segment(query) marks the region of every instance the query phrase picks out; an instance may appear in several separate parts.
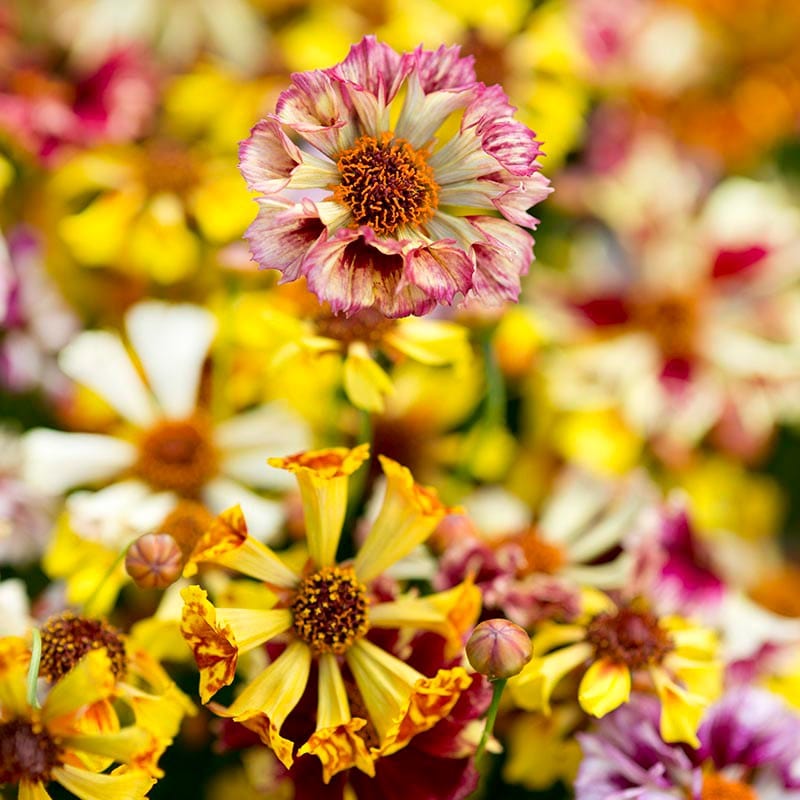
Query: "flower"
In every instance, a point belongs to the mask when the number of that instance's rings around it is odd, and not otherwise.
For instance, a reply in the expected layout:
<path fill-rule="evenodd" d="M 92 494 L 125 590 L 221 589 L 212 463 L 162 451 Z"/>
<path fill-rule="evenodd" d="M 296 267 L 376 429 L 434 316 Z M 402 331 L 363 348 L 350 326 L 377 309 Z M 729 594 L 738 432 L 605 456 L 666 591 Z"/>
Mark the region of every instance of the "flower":
<path fill-rule="evenodd" d="M 434 492 L 415 483 L 409 471 L 388 458 L 380 459 L 388 483 L 382 507 L 354 561 L 336 564 L 335 558 L 345 517 L 349 476 L 369 457 L 367 444 L 352 449 L 336 448 L 302 453 L 270 462 L 296 474 L 302 498 L 308 539 L 309 565 L 298 575 L 275 554 L 247 534 L 244 518 L 238 507 L 225 512 L 200 543 L 195 559 L 220 564 L 264 581 L 278 596 L 277 607 L 266 609 L 214 608 L 204 590 L 194 585 L 185 589 L 182 631 L 200 668 L 200 694 L 203 702 L 232 681 L 241 655 L 265 643 L 282 642 L 285 646 L 281 653 L 246 686 L 229 708 L 214 706 L 215 712 L 253 728 L 288 769 L 295 761 L 294 744 L 300 745 L 296 755 L 312 754 L 320 759 L 326 783 L 338 772 L 353 767 L 373 776 L 375 759 L 401 750 L 416 734 L 429 729 L 448 713 L 472 680 L 463 668 L 442 669 L 429 678 L 366 638 L 371 629 L 431 630 L 445 637 L 450 658 L 462 649 L 464 632 L 473 624 L 479 609 L 479 594 L 470 581 L 448 592 L 422 598 L 409 593 L 386 603 L 370 593 L 368 585 L 427 538 L 447 511 Z M 284 734 L 284 724 L 307 690 L 313 663 L 317 674 L 318 704 L 314 732 L 297 743 Z M 350 711 L 353 704 L 363 711 Z"/>
<path fill-rule="evenodd" d="M 699 746 L 694 752 L 663 742 L 658 733 L 658 707 L 653 698 L 637 695 L 629 705 L 607 716 L 598 724 L 595 732 L 579 735 L 584 753 L 576 784 L 576 800 L 606 800 L 610 797 L 690 798 L 697 800 L 728 798 L 739 800 L 795 800 L 800 796 L 800 781 L 795 770 L 800 754 L 800 718 L 769 692 L 753 687 L 731 689 L 709 709 L 698 732 Z"/>
<path fill-rule="evenodd" d="M 245 235 L 260 267 L 280 270 L 286 282 L 305 276 L 310 290 L 334 312 L 348 315 L 372 307 L 391 318 L 426 314 L 438 304 L 451 304 L 459 294 L 490 305 L 518 298 L 520 276 L 527 272 L 532 256 L 532 238 L 518 226 L 533 228 L 537 221 L 526 212 L 549 193 L 548 181 L 539 173 L 539 147 L 530 130 L 512 118 L 513 110 L 501 88 L 476 82 L 471 60 L 460 57 L 458 47 L 401 54 L 367 36 L 336 67 L 294 74 L 292 87 L 281 94 L 274 113 L 258 123 L 240 147 L 240 167 L 251 190 L 261 193 L 258 216 Z M 449 137 L 445 123 L 456 115 L 458 129 Z M 303 141 L 296 146 L 286 130 Z"/>
<path fill-rule="evenodd" d="M 18 785 L 21 797 L 43 799 L 49 797 L 46 785 L 53 780 L 83 800 L 128 800 L 144 797 L 155 781 L 147 771 L 137 766 L 137 759 L 148 759 L 153 736 L 137 725 L 120 726 L 115 713 L 103 723 L 82 714 L 89 706 L 110 699 L 116 683 L 109 657 L 104 649 L 92 650 L 69 671 L 52 683 L 40 707 L 30 706 L 26 698 L 26 681 L 31 655 L 23 640 L 15 637 L 0 638 L 0 783 Z M 112 761 L 124 766 L 108 775 L 101 771 Z"/>
<path fill-rule="evenodd" d="M 519 675 L 508 681 L 515 702 L 527 710 L 549 710 L 550 696 L 557 683 L 576 667 L 584 668 L 578 691 L 578 700 L 584 711 L 601 718 L 629 700 L 633 679 L 649 683 L 661 702 L 661 734 L 666 741 L 684 741 L 697 747 L 696 730 L 704 710 L 720 689 L 721 669 L 716 657 L 717 642 L 714 632 L 694 625 L 676 616 L 658 618 L 640 600 L 617 606 L 599 593 L 586 593 L 584 602 L 585 620 L 582 624 L 559 625 L 550 623 L 540 626 L 532 640 L 534 657 Z"/>

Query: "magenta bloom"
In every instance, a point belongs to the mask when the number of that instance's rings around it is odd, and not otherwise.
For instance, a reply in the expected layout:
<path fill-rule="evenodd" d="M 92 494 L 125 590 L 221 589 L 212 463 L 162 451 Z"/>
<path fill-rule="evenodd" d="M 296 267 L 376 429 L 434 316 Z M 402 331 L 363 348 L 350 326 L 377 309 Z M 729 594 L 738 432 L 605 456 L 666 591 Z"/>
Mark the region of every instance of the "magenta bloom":
<path fill-rule="evenodd" d="M 463 296 L 489 305 L 515 299 L 533 256 L 533 240 L 527 231 L 538 223 L 527 211 L 550 192 L 548 180 L 539 173 L 539 145 L 531 131 L 511 117 L 514 110 L 502 89 L 477 82 L 471 58 L 461 58 L 457 47 L 401 54 L 367 36 L 341 63 L 329 69 L 293 74 L 291 87 L 280 95 L 275 113 L 258 123 L 240 147 L 240 167 L 251 189 L 260 193 L 258 216 L 245 234 L 258 265 L 282 271 L 284 282 L 306 277 L 309 288 L 336 313 L 350 314 L 374 307 L 390 318 L 423 314 Z"/>

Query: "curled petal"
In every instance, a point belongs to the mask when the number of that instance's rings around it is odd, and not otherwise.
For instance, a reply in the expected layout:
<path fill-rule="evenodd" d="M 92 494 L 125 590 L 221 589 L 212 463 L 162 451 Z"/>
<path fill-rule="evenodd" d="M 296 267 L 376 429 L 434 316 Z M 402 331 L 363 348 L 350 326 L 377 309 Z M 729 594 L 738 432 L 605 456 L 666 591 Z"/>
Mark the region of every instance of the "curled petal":
<path fill-rule="evenodd" d="M 472 286 L 472 277 L 475 266 L 471 257 L 451 240 L 444 240 L 416 248 L 406 254 L 403 278 L 400 285 L 410 284 L 420 289 L 428 296 L 443 304 L 450 305 L 458 294 L 466 294 Z"/>
<path fill-rule="evenodd" d="M 253 191 L 269 194 L 279 192 L 289 184 L 291 174 L 295 167 L 302 162 L 302 156 L 299 150 L 284 132 L 279 121 L 272 117 L 262 120 L 251 129 L 250 136 L 239 144 L 239 166 L 249 188 Z"/>
<path fill-rule="evenodd" d="M 505 301 L 517 301 L 520 289 L 520 277 L 527 273 L 533 258 L 533 239 L 527 232 L 506 221 L 485 217 L 476 217 L 471 220 L 472 224 L 486 236 L 485 241 L 473 244 L 473 250 L 476 266 L 470 298 L 487 304 L 498 305 Z"/>
<path fill-rule="evenodd" d="M 298 756 L 309 754 L 317 756 L 322 764 L 323 780 L 327 784 L 336 773 L 355 767 L 373 778 L 375 774 L 374 758 L 369 753 L 364 738 L 358 733 L 366 724 L 366 719 L 352 718 L 346 723 L 333 727 L 316 730 L 298 752 Z"/>

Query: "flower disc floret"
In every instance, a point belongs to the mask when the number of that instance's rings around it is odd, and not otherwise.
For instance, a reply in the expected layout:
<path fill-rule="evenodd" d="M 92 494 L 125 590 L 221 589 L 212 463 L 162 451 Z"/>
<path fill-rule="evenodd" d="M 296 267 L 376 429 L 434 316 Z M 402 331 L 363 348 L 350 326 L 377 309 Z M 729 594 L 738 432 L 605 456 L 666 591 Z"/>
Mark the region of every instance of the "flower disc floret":
<path fill-rule="evenodd" d="M 604 612 L 595 617 L 587 627 L 586 640 L 595 647 L 596 658 L 607 658 L 616 663 L 625 665 L 631 669 L 637 669 L 653 664 L 658 664 L 674 647 L 669 634 L 660 627 L 658 618 L 650 612 L 623 607 L 613 612 Z"/>
<path fill-rule="evenodd" d="M 13 719 L 0 725 L 0 784 L 11 784 L 18 783 L 23 779 L 33 782 L 49 782 L 52 770 L 60 764 L 61 749 L 50 734 L 39 726 L 25 719 Z"/>
<path fill-rule="evenodd" d="M 327 567 L 304 578 L 291 604 L 294 628 L 297 635 L 309 645 L 315 654 L 330 653 L 340 655 L 346 652 L 353 643 L 364 636 L 369 629 L 367 613 L 368 603 L 366 587 L 357 578 L 351 567 Z"/>

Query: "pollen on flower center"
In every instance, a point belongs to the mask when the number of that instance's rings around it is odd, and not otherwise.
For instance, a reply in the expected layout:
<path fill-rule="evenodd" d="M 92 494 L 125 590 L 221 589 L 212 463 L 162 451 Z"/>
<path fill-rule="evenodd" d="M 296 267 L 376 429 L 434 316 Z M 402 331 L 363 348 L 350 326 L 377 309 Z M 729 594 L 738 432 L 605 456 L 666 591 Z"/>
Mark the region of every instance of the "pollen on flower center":
<path fill-rule="evenodd" d="M 420 225 L 431 219 L 438 205 L 439 187 L 435 181 L 433 169 L 428 165 L 425 152 L 414 149 L 408 141 L 395 137 L 387 131 L 379 139 L 366 135 L 359 138 L 353 146 L 339 154 L 337 165 L 341 178 L 340 184 L 334 188 L 334 199 L 348 207 L 352 213 L 356 225 L 368 225 L 380 236 L 392 235 L 402 224 Z"/>
<path fill-rule="evenodd" d="M 642 668 L 650 664 L 658 664 L 675 647 L 668 633 L 659 626 L 657 617 L 648 611 L 642 611 L 629 608 L 622 608 L 615 612 L 606 612 L 598 615 L 588 624 L 586 640 L 595 647 L 597 658 L 606 658 L 634 669 Z"/>
<path fill-rule="evenodd" d="M 712 773 L 704 775 L 701 793 L 701 800 L 757 800 L 757 795 L 752 788 L 738 781 L 731 780 L 724 778 L 717 774 Z"/>
<path fill-rule="evenodd" d="M 85 618 L 68 611 L 48 620 L 41 629 L 42 646 L 40 668 L 40 674 L 52 683 L 58 680 L 66 674 L 91 650 L 105 648 L 111 663 L 111 669 L 116 678 L 123 678 L 127 668 L 127 660 L 124 642 L 118 632 L 107 623 L 101 620 Z"/>
<path fill-rule="evenodd" d="M 139 455 L 134 468 L 134 473 L 156 489 L 174 491 L 185 497 L 197 497 L 202 487 L 217 473 L 218 459 L 208 427 L 202 420 L 193 417 L 185 420 L 163 420 L 144 433 L 139 442 Z"/>
<path fill-rule="evenodd" d="M 0 784 L 11 784 L 18 783 L 23 779 L 32 783 L 48 783 L 53 769 L 61 764 L 60 754 L 61 750 L 52 737 L 43 729 L 28 720 L 20 719 L 13 720 L 0 724 Z"/>
<path fill-rule="evenodd" d="M 370 627 L 367 617 L 368 600 L 365 586 L 358 581 L 353 570 L 348 567 L 326 567 L 304 578 L 291 604 L 295 633 L 311 647 L 315 654 L 329 653 L 342 654 L 357 640 L 364 636 Z"/>

